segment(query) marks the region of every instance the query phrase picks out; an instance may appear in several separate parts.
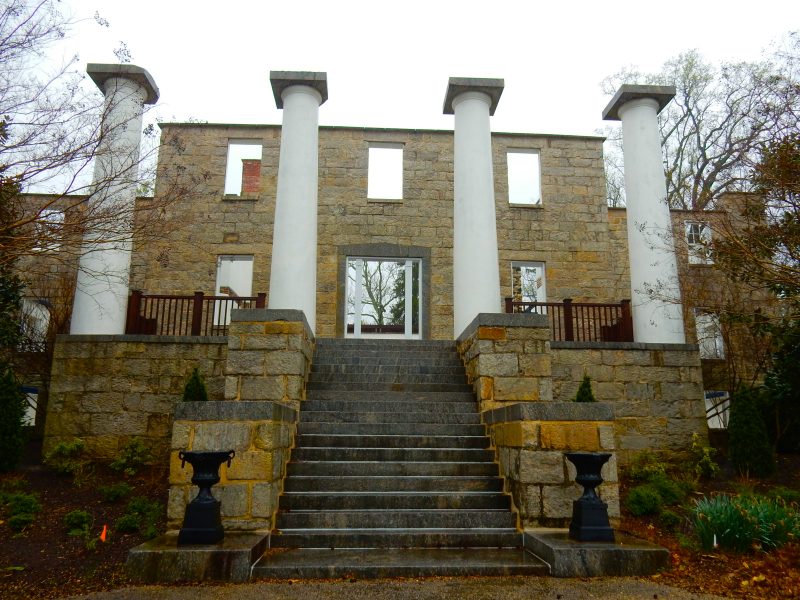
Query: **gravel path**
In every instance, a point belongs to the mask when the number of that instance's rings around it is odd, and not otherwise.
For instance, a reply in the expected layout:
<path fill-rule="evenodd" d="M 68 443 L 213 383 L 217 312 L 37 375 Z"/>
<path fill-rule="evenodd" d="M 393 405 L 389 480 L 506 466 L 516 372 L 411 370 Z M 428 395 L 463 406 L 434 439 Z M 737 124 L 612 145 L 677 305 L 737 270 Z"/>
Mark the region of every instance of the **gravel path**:
<path fill-rule="evenodd" d="M 178 587 L 144 586 L 70 597 L 74 600 L 176 600 L 231 600 L 312 600 L 321 599 L 344 600 L 430 600 L 435 599 L 464 600 L 605 600 L 609 599 L 652 600 L 710 600 L 722 598 L 714 595 L 697 594 L 647 581 L 631 578 L 561 579 L 541 577 L 503 577 L 499 578 L 438 578 L 414 580 L 337 581 L 311 581 L 193 586 Z"/>

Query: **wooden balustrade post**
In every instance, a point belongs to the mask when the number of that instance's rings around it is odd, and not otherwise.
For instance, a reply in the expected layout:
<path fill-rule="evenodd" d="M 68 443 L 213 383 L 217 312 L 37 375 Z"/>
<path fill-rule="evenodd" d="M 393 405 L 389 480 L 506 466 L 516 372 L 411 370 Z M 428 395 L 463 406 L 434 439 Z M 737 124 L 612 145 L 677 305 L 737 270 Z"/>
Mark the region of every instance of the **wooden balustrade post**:
<path fill-rule="evenodd" d="M 125 331 L 126 334 L 133 334 L 138 333 L 138 324 L 140 312 L 142 296 L 141 290 L 131 290 L 128 301 Z"/>
<path fill-rule="evenodd" d="M 257 308 L 261 308 L 262 309 L 266 307 L 266 293 L 260 293 L 257 295 L 255 307 Z"/>
<path fill-rule="evenodd" d="M 203 305 L 204 293 L 201 291 L 195 291 L 193 299 L 191 331 L 191 336 L 199 336 L 201 333 L 201 329 Z"/>
<path fill-rule="evenodd" d="M 574 341 L 573 311 L 572 303 L 572 299 L 568 298 L 563 300 L 564 337 L 566 341 Z"/>
<path fill-rule="evenodd" d="M 505 297 L 504 302 L 505 300 L 505 313 L 509 314 L 514 312 L 513 309 L 513 301 L 512 297 Z"/>
<path fill-rule="evenodd" d="M 621 309 L 622 337 L 622 341 L 627 341 L 634 342 L 631 306 L 631 299 L 623 299 L 620 303 Z"/>

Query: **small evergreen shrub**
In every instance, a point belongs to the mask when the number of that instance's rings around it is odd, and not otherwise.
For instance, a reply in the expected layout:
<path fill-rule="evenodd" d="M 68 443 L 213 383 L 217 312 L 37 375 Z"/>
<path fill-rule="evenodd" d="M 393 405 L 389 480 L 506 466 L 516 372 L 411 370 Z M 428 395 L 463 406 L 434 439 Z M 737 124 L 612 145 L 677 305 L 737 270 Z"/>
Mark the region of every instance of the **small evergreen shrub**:
<path fill-rule="evenodd" d="M 775 458 L 759 408 L 759 390 L 750 388 L 740 388 L 731 399 L 730 417 L 728 426 L 729 444 L 729 458 L 738 472 L 743 475 L 762 477 L 768 476 L 775 471 Z"/>
<path fill-rule="evenodd" d="M 692 437 L 692 443 L 690 451 L 694 459 L 694 464 L 692 468 L 694 476 L 700 479 L 712 479 L 719 473 L 720 468 L 713 458 L 717 450 L 703 443 L 699 435 L 695 432 Z"/>
<path fill-rule="evenodd" d="M 21 390 L 14 374 L 8 365 L 0 364 L 0 472 L 7 472 L 15 468 L 21 458 L 25 445 L 26 438 L 22 423 L 25 410 L 25 397 Z"/>
<path fill-rule="evenodd" d="M 198 368 L 195 367 L 192 372 L 187 381 L 184 388 L 183 401 L 207 401 L 208 397 L 206 387 L 203 379 L 199 372 Z"/>
<path fill-rule="evenodd" d="M 52 469 L 60 474 L 74 477 L 80 474 L 85 470 L 89 463 L 83 456 L 84 445 L 83 441 L 78 438 L 71 442 L 60 442 L 49 452 L 44 456 L 44 462 Z"/>
<path fill-rule="evenodd" d="M 4 492 L 0 498 L 0 502 L 2 505 L 3 511 L 9 515 L 8 524 L 11 529 L 16 532 L 21 532 L 28 526 L 34 522 L 36 514 L 41 511 L 41 506 L 36 495 L 23 492 Z"/>
<path fill-rule="evenodd" d="M 664 505 L 674 505 L 682 503 L 690 492 L 691 488 L 685 484 L 670 478 L 666 475 L 657 475 L 652 477 L 648 480 L 648 484 L 654 488 L 658 493 Z"/>
<path fill-rule="evenodd" d="M 592 391 L 590 378 L 587 374 L 584 374 L 583 379 L 577 391 L 576 396 L 574 399 L 575 402 L 595 402 L 596 400 L 594 396 Z"/>
<path fill-rule="evenodd" d="M 105 503 L 114 503 L 130 495 L 132 488 L 130 485 L 124 482 L 118 483 L 106 486 L 100 486 L 98 490 Z"/>
<path fill-rule="evenodd" d="M 660 513 L 663 502 L 658 490 L 652 484 L 644 484 L 632 488 L 625 501 L 625 505 L 628 511 L 635 516 L 652 515 Z"/>
<path fill-rule="evenodd" d="M 693 510 L 692 519 L 695 533 L 703 549 L 707 551 L 714 549 L 715 542 L 719 547 L 742 552 L 750 552 L 756 550 L 769 550 L 779 547 L 800 535 L 800 516 L 796 510 L 782 502 L 758 496 L 733 497 L 724 495 L 699 499 Z"/>
<path fill-rule="evenodd" d="M 631 480 L 638 481 L 647 481 L 656 476 L 666 476 L 667 470 L 667 464 L 663 461 L 654 453 L 650 451 L 643 451 L 638 454 L 634 458 L 628 472 L 628 476 Z"/>
<path fill-rule="evenodd" d="M 119 452 L 119 456 L 108 466 L 116 471 L 121 471 L 126 475 L 131 476 L 135 475 L 140 468 L 148 463 L 152 458 L 150 451 L 140 439 L 134 438 L 127 443 Z"/>
<path fill-rule="evenodd" d="M 125 533 L 130 533 L 138 531 L 147 539 L 152 539 L 158 535 L 157 523 L 162 513 L 162 508 L 160 504 L 149 500 L 143 497 L 134 497 L 129 502 L 127 506 L 126 511 L 115 523 L 115 530 Z"/>
<path fill-rule="evenodd" d="M 64 517 L 64 523 L 68 531 L 68 535 L 73 536 L 83 536 L 90 530 L 93 520 L 92 516 L 88 512 L 81 510 L 75 510 L 68 513 Z"/>
<path fill-rule="evenodd" d="M 666 509 L 660 513 L 658 520 L 660 524 L 665 530 L 673 532 L 678 528 L 683 520 L 681 516 L 672 510 Z"/>

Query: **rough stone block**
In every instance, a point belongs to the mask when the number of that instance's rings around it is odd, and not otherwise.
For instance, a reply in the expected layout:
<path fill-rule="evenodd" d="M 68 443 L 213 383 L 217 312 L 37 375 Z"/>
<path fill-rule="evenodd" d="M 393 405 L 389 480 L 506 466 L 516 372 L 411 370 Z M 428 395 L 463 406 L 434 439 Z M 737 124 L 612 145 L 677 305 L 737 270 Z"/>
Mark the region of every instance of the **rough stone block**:
<path fill-rule="evenodd" d="M 563 453 L 559 452 L 526 450 L 521 450 L 519 457 L 519 471 L 518 480 L 524 483 L 551 484 L 563 484 L 565 480 L 565 470 Z"/>
<path fill-rule="evenodd" d="M 196 422 L 195 427 L 195 432 L 192 449 L 196 451 L 221 451 L 233 449 L 238 453 L 250 449 L 250 427 L 249 423 L 233 422 Z"/>
<path fill-rule="evenodd" d="M 142 436 L 146 435 L 147 425 L 147 414 L 139 413 L 120 412 L 115 414 L 109 413 L 97 413 L 91 415 L 91 432 L 95 435 L 101 436 L 106 435 L 118 436 L 122 435 L 137 436 Z"/>
<path fill-rule="evenodd" d="M 493 327 L 484 326 L 478 327 L 477 336 L 478 340 L 506 340 L 506 329 L 502 327 Z"/>
<path fill-rule="evenodd" d="M 280 400 L 284 398 L 285 391 L 284 382 L 283 376 L 262 377 L 241 377 L 241 383 L 240 400 L 246 401 L 259 400 Z"/>
<path fill-rule="evenodd" d="M 596 424 L 571 421 L 569 422 L 542 422 L 540 426 L 540 445 L 544 449 L 567 451 L 595 451 L 599 449 L 599 437 Z"/>
<path fill-rule="evenodd" d="M 566 485 L 544 485 L 542 488 L 542 517 L 546 519 L 571 519 L 572 513 L 572 502 L 580 497 L 582 493 L 582 487 L 577 484 L 574 483 Z"/>
<path fill-rule="evenodd" d="M 526 354 L 519 357 L 519 365 L 521 374 L 527 376 L 550 377 L 552 370 L 552 366 L 551 357 L 547 354 Z"/>
<path fill-rule="evenodd" d="M 304 375 L 306 366 L 305 358 L 300 352 L 278 351 L 266 353 L 264 365 L 264 373 L 267 375 Z"/>
<path fill-rule="evenodd" d="M 225 375 L 260 375 L 264 374 L 264 353 L 256 351 L 231 351 L 228 356 L 225 371 Z"/>
<path fill-rule="evenodd" d="M 496 377 L 494 380 L 494 389 L 493 400 L 537 401 L 540 399 L 539 392 L 538 378 L 528 377 Z"/>
<path fill-rule="evenodd" d="M 169 471 L 169 483 L 174 486 L 181 485 L 189 485 L 193 474 L 193 470 L 190 464 L 186 462 L 183 466 L 177 450 L 173 450 L 170 454 Z"/>
<path fill-rule="evenodd" d="M 237 453 L 226 473 L 228 480 L 262 480 L 267 479 L 272 470 L 272 452 L 259 450 L 257 451 L 249 451 Z"/>
<path fill-rule="evenodd" d="M 224 396 L 225 400 L 239 400 L 239 376 L 226 376 L 224 383 Z"/>
<path fill-rule="evenodd" d="M 247 335 L 241 337 L 242 345 L 242 350 L 279 350 L 287 348 L 287 340 L 285 336 L 277 335 Z"/>
<path fill-rule="evenodd" d="M 615 449 L 614 428 L 612 424 L 602 424 L 598 426 L 599 445 L 601 450 L 611 450 Z"/>
<path fill-rule="evenodd" d="M 270 518 L 277 509 L 278 503 L 278 490 L 277 486 L 271 483 L 257 483 L 253 485 L 252 496 L 252 507 L 251 514 L 253 517 Z"/>
<path fill-rule="evenodd" d="M 493 377 L 504 376 L 515 376 L 519 374 L 519 368 L 517 354 L 483 354 L 478 357 L 476 374 L 480 376 L 489 376 Z"/>
<path fill-rule="evenodd" d="M 221 502 L 220 512 L 223 517 L 242 517 L 248 515 L 249 501 L 249 484 L 220 484 L 212 487 L 212 492 L 215 498 Z"/>
<path fill-rule="evenodd" d="M 185 508 L 189 501 L 187 494 L 188 486 L 173 486 L 169 489 L 167 509 L 167 518 L 170 523 L 177 523 L 179 528 L 183 520 L 185 512 Z M 197 487 L 194 492 L 196 494 Z"/>
<path fill-rule="evenodd" d="M 303 323 L 299 322 L 276 321 L 274 322 L 268 322 L 264 324 L 263 329 L 264 333 L 269 334 L 298 334 L 302 335 L 304 332 Z"/>

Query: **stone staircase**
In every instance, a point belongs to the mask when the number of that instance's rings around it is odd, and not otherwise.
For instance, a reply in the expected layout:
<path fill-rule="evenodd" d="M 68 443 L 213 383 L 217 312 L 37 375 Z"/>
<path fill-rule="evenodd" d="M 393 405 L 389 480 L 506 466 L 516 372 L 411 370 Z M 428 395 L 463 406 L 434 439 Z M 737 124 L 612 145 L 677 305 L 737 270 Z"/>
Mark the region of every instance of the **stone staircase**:
<path fill-rule="evenodd" d="M 502 485 L 476 402 L 453 342 L 389 340 L 318 339 L 306 400 L 302 405 L 296 440 L 269 549 L 253 568 L 252 578 L 547 574 L 547 566 L 522 548 L 522 535 L 516 528 L 516 519 Z"/>

